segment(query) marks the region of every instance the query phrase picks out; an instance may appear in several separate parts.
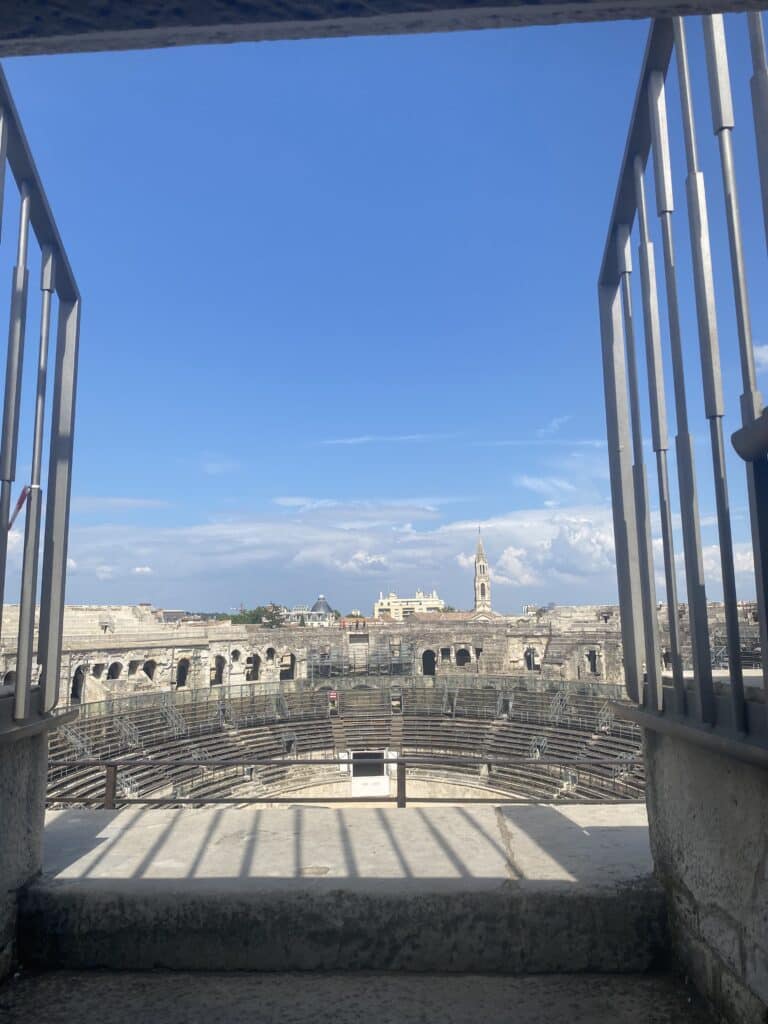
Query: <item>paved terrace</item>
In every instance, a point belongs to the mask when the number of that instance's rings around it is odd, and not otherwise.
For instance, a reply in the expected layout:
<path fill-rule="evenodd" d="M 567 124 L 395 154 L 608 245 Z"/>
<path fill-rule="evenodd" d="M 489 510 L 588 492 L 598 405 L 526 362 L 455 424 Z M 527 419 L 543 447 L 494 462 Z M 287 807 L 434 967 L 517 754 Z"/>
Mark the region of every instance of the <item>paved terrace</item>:
<path fill-rule="evenodd" d="M 25 962 L 67 967 L 295 970 L 365 969 L 530 972 L 585 971 L 643 971 L 661 962 L 665 943 L 665 915 L 661 892 L 653 881 L 644 806 L 630 805 L 463 806 L 329 809 L 320 807 L 193 809 L 62 810 L 47 814 L 43 877 L 28 890 L 23 907 L 22 955 Z"/>

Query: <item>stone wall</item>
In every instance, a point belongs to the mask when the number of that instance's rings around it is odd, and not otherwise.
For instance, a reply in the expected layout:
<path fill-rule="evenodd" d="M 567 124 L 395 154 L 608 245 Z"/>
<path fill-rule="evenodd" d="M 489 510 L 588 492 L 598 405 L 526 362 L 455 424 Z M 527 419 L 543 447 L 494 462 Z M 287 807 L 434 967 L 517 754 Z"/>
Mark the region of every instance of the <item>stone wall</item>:
<path fill-rule="evenodd" d="M 651 843 L 656 872 L 667 892 L 674 945 L 684 970 L 724 1018 L 733 1024 L 764 1024 L 768 1018 L 768 770 L 726 757 L 679 738 L 648 732 L 645 739 L 648 807 Z"/>
<path fill-rule="evenodd" d="M 317 630 L 298 626 L 273 628 L 209 620 L 165 619 L 163 611 L 147 605 L 131 606 L 67 606 L 61 670 L 61 703 L 68 703 L 76 679 L 81 702 L 123 697 L 136 692 L 171 689 L 181 685 L 192 688 L 295 679 L 312 681 L 352 673 L 396 672 L 442 676 L 471 674 L 520 676 L 544 682 L 623 683 L 623 657 L 618 609 L 611 606 L 556 607 L 521 616 L 493 616 L 490 621 L 478 621 L 470 614 L 422 615 L 403 622 L 351 623 Z M 12 683 L 16 664 L 15 648 L 18 608 L 5 606 L 0 651 L 0 682 Z M 757 628 L 752 622 L 752 606 L 743 605 L 741 627 L 744 643 Z M 683 648 L 690 652 L 687 616 L 680 620 Z M 659 614 L 663 651 L 668 629 L 663 605 Z M 714 636 L 722 606 L 709 606 Z"/>
<path fill-rule="evenodd" d="M 17 896 L 19 889 L 40 872 L 42 861 L 42 831 L 44 812 L 47 760 L 47 733 L 42 733 L 35 736 L 0 744 L 0 981 L 11 971 L 14 962 L 17 918 Z"/>

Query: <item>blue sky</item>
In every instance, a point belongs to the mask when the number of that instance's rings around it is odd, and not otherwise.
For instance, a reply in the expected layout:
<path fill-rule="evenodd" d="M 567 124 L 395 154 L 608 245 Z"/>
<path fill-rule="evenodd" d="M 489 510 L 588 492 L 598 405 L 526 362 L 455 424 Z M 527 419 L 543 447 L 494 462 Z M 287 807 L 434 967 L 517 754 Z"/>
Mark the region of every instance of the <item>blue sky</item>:
<path fill-rule="evenodd" d="M 523 601 L 587 602 L 615 600 L 595 283 L 648 25 L 629 23 L 424 36 L 313 41 L 16 59 L 4 64 L 84 296 L 68 601 L 88 603 L 150 601 L 168 607 L 222 609 L 274 600 L 292 605 L 324 592 L 341 611 L 369 606 L 380 590 L 435 586 L 452 605 L 470 605 L 476 524 L 483 523 L 498 610 L 516 610 Z M 746 25 L 737 18 L 729 24 L 737 114 L 737 148 L 757 343 L 768 343 L 765 250 L 751 142 Z M 697 398 L 690 405 L 700 470 L 705 556 L 713 598 L 719 592 L 706 423 Z M 716 270 L 730 432 L 739 386 L 728 268 L 721 255 Z M 704 91 L 699 89 L 699 140 L 709 187 L 713 240 L 725 250 L 719 167 Z M 742 468 L 733 459 L 730 467 L 741 593 L 751 595 Z M 683 308 L 691 390 L 698 393 L 695 322 L 690 300 Z M 701 25 L 693 21 L 689 35 L 694 71 L 703 85 Z M 686 270 L 687 228 L 681 214 L 676 231 L 681 270 Z M 682 156 L 678 148 L 676 188 L 682 199 Z M 677 119 L 676 91 L 670 88 L 670 113 Z"/>

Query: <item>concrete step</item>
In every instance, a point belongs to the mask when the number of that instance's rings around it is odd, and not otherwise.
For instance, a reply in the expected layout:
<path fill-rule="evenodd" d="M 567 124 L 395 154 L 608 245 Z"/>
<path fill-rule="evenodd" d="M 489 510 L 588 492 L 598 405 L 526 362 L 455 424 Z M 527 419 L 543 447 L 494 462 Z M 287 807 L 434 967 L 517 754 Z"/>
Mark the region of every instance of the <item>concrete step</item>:
<path fill-rule="evenodd" d="M 670 975 L 594 975 L 509 978 L 471 975 L 451 976 L 386 974 L 237 974 L 144 972 L 55 972 L 39 974 L 25 972 L 17 979 L 0 988 L 0 1019 L 12 1022 L 43 1021 L 50 1024 L 133 1024 L 137 1021 L 162 1021 L 166 1024 L 320 1024 L 361 1024 L 362 1020 L 385 1024 L 423 1024 L 427 1021 L 443 1024 L 510 1024 L 707 1024 L 712 1023 L 692 993 Z"/>
<path fill-rule="evenodd" d="M 69 810 L 49 813 L 45 832 L 44 875 L 25 892 L 21 902 L 20 951 L 22 962 L 46 967 L 199 970 L 365 970 L 530 973 L 647 971 L 664 962 L 666 947 L 664 899 L 652 877 L 644 807 L 626 805 L 442 806 L 399 809 L 294 807 L 288 808 Z"/>

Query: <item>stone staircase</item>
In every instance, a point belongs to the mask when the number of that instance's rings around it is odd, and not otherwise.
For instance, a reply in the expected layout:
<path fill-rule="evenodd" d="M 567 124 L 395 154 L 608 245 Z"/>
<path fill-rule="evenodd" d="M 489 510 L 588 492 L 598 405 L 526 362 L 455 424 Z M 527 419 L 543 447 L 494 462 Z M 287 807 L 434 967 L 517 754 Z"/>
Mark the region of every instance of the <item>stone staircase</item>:
<path fill-rule="evenodd" d="M 638 805 L 571 805 L 566 808 L 525 805 L 385 808 L 226 808 L 48 812 L 43 875 L 28 886 L 21 897 L 18 951 L 24 974 L 0 991 L 0 1020 L 40 1019 L 85 1024 L 108 1018 L 111 1024 L 158 1018 L 172 1024 L 220 1020 L 238 1024 L 253 1020 L 357 1024 L 361 1015 L 384 1024 L 416 1024 L 427 1019 L 456 1024 L 481 1018 L 487 1024 L 515 1023 L 610 1024 L 704 1024 L 708 1019 L 683 985 L 665 972 L 668 946 L 665 897 L 653 877 L 644 807 Z"/>
<path fill-rule="evenodd" d="M 348 749 L 348 744 L 344 724 L 342 719 L 338 717 L 332 717 L 330 720 L 332 729 L 334 749 L 337 754 L 340 752 Z"/>
<path fill-rule="evenodd" d="M 391 722 L 390 742 L 391 748 L 399 753 L 402 752 L 403 744 L 403 715 L 393 715 Z"/>

